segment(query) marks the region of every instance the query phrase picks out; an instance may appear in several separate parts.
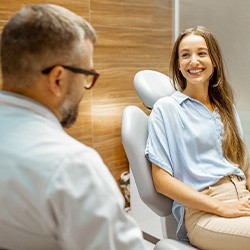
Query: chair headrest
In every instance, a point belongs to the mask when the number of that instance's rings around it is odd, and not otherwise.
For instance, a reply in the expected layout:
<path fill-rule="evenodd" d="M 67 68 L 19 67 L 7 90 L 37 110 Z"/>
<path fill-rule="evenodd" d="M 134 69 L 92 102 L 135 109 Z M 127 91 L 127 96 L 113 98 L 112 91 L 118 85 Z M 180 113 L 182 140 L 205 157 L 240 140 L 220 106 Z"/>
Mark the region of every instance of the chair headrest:
<path fill-rule="evenodd" d="M 140 98 L 144 104 L 144 105 L 150 109 L 152 109 L 154 104 L 159 98 L 171 95 L 175 90 L 171 82 L 171 79 L 166 75 L 162 73 L 152 70 L 141 70 L 135 75 L 134 80 L 134 86 L 137 93 Z"/>

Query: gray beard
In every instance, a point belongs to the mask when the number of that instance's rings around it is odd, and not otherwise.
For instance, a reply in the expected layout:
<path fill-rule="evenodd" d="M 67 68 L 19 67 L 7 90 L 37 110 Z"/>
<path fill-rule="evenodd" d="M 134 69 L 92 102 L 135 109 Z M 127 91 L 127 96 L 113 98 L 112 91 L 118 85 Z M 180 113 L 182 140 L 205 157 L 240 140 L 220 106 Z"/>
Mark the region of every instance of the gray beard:
<path fill-rule="evenodd" d="M 76 107 L 72 108 L 68 114 L 64 117 L 63 118 L 62 122 L 61 120 L 61 125 L 65 128 L 70 128 L 75 122 L 77 118 L 78 114 L 78 104 Z"/>

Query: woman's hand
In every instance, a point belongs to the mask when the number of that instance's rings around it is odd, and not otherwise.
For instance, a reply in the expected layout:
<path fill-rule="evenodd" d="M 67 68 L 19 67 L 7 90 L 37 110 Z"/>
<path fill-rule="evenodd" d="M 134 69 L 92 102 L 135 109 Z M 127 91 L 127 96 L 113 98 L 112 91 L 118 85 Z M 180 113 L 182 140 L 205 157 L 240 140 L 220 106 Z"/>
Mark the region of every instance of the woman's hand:
<path fill-rule="evenodd" d="M 226 202 L 220 201 L 218 207 L 217 212 L 214 213 L 222 217 L 232 218 L 246 216 L 250 216 L 250 201 L 248 200 L 239 200 L 241 201 L 233 202 Z"/>
<path fill-rule="evenodd" d="M 152 164 L 152 172 L 153 180 L 156 190 L 160 193 L 191 208 L 193 208 L 210 213 L 225 217 L 231 218 L 245 216 L 250 216 L 250 201 L 246 200 L 243 200 L 235 202 L 224 202 L 218 199 L 213 198 L 202 193 L 190 187 L 184 183 L 178 180 L 165 171 L 154 164 Z"/>

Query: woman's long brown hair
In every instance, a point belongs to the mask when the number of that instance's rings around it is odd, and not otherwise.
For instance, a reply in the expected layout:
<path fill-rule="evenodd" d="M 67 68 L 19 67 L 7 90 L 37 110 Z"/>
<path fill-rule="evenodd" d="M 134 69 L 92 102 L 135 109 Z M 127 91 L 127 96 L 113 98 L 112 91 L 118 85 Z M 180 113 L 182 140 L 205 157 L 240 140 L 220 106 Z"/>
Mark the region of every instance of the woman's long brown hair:
<path fill-rule="evenodd" d="M 208 91 L 210 100 L 218 108 L 221 119 L 224 125 L 224 136 L 222 144 L 223 153 L 226 159 L 240 167 L 245 172 L 249 164 L 248 153 L 245 144 L 240 136 L 235 117 L 234 106 L 233 108 L 234 100 L 233 91 L 225 75 L 222 54 L 217 41 L 213 34 L 205 28 L 201 26 L 197 26 L 186 30 L 178 37 L 173 47 L 170 65 L 170 75 L 173 81 L 175 87 L 182 91 L 186 88 L 186 80 L 181 73 L 179 69 L 179 60 L 178 51 L 181 40 L 188 35 L 198 35 L 203 37 L 207 45 L 210 57 L 214 66 L 214 71 L 212 77 L 210 78 Z"/>

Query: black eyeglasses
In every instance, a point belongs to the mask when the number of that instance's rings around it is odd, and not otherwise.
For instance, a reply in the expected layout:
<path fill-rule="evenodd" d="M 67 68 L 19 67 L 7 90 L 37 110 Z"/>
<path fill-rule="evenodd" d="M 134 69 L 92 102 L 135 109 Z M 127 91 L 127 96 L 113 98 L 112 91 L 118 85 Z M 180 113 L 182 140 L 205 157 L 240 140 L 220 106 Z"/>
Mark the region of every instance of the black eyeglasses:
<path fill-rule="evenodd" d="M 91 89 L 93 87 L 99 76 L 99 75 L 100 74 L 93 70 L 88 70 L 74 67 L 62 65 L 56 65 L 49 67 L 41 71 L 41 73 L 45 74 L 49 74 L 49 73 L 54 67 L 59 66 L 60 66 L 75 73 L 78 73 L 86 75 L 86 80 L 84 85 L 85 89 Z"/>

